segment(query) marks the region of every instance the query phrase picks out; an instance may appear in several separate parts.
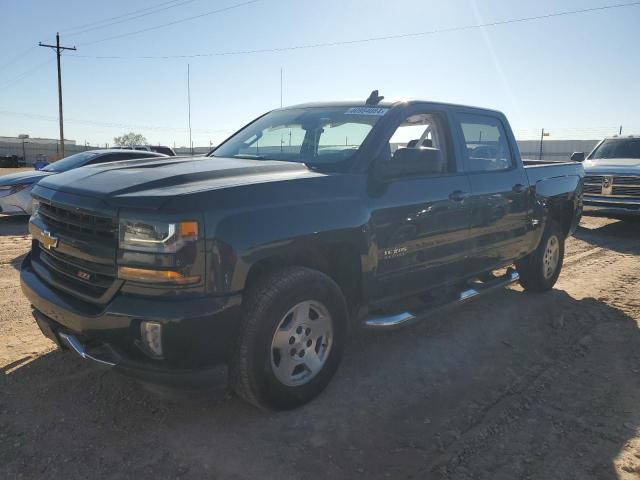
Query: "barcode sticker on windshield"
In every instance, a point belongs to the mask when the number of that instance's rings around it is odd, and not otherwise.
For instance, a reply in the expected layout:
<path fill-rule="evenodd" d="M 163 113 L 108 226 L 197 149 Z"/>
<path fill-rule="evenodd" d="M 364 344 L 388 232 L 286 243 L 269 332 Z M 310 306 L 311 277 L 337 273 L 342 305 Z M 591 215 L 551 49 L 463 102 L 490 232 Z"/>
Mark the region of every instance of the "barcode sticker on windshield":
<path fill-rule="evenodd" d="M 347 115 L 363 115 L 378 116 L 382 116 L 386 114 L 389 108 L 374 107 L 353 107 L 348 109 L 345 113 Z"/>

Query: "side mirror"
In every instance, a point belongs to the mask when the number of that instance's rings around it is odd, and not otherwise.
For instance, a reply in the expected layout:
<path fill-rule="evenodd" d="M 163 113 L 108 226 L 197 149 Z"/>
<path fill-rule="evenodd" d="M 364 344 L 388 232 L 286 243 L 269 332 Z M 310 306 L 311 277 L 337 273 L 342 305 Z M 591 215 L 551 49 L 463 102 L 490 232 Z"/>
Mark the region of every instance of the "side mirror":
<path fill-rule="evenodd" d="M 579 162 L 583 162 L 585 159 L 585 153 L 583 152 L 574 152 L 571 156 L 571 161 Z"/>
<path fill-rule="evenodd" d="M 422 148 L 399 148 L 393 155 L 390 161 L 380 162 L 380 173 L 384 179 L 391 179 L 414 176 L 443 173 L 445 171 L 446 165 L 440 149 L 420 147 Z"/>

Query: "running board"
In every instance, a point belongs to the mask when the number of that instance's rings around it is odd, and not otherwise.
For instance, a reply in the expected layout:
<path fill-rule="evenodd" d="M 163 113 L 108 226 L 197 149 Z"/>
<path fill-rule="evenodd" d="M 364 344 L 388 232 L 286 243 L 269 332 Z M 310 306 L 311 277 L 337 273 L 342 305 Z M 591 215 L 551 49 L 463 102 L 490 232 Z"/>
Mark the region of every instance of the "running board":
<path fill-rule="evenodd" d="M 365 320 L 364 325 L 372 329 L 389 330 L 403 327 L 407 325 L 423 318 L 434 311 L 444 307 L 465 302 L 489 292 L 506 286 L 519 280 L 519 274 L 510 268 L 505 275 L 486 282 L 479 283 L 463 290 L 458 293 L 457 298 L 449 302 L 415 312 L 405 312 L 388 315 L 374 315 L 370 316 Z"/>

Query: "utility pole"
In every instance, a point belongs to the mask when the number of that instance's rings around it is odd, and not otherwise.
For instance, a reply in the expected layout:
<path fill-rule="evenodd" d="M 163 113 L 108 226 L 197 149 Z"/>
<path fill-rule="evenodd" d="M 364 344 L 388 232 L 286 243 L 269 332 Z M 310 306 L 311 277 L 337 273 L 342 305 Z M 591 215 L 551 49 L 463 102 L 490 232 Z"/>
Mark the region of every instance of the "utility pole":
<path fill-rule="evenodd" d="M 62 47 L 60 44 L 60 37 L 58 32 L 56 35 L 56 45 L 50 45 L 39 42 L 39 46 L 51 48 L 55 49 L 57 57 L 57 73 L 58 83 L 59 117 L 60 142 L 59 151 L 59 157 L 64 159 L 64 139 L 63 116 L 62 84 L 61 83 L 61 51 L 66 50 L 76 50 L 76 47 Z"/>
<path fill-rule="evenodd" d="M 23 161 L 26 167 L 26 158 L 25 143 L 25 138 L 22 138 L 22 147 L 23 157 Z"/>
<path fill-rule="evenodd" d="M 622 135 L 622 124 L 619 129 L 619 135 Z"/>
<path fill-rule="evenodd" d="M 191 152 L 192 157 L 193 155 L 193 144 L 192 139 L 191 118 L 191 113 L 190 92 L 190 66 L 188 63 L 188 112 L 189 134 L 189 141 Z"/>
<path fill-rule="evenodd" d="M 547 132 L 545 132 L 544 127 L 541 132 L 540 144 L 539 155 L 539 160 L 542 160 L 543 150 L 543 141 L 544 137 L 547 137 L 551 134 Z"/>
<path fill-rule="evenodd" d="M 283 106 L 283 70 L 281 66 L 280 73 L 280 108 L 284 107 Z"/>

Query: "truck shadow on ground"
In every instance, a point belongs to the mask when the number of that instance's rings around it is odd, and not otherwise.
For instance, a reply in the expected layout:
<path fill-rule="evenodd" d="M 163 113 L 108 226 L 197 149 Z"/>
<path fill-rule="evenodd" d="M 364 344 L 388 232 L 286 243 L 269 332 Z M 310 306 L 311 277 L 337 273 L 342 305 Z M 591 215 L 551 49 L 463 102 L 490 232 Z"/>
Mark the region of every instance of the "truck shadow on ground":
<path fill-rule="evenodd" d="M 622 253 L 640 254 L 640 219 L 631 218 L 607 224 L 598 228 L 592 229 L 582 227 L 578 227 L 573 236 L 594 246 L 602 247 Z"/>
<path fill-rule="evenodd" d="M 341 369 L 327 391 L 311 404 L 291 412 L 263 413 L 219 389 L 215 392 L 175 392 L 171 397 L 147 390 L 135 381 L 92 366 L 68 353 L 53 352 L 0 376 L 0 476 L 87 478 L 108 474 L 116 477 L 351 478 L 361 473 L 368 477 L 482 479 L 519 478 L 618 479 L 613 463 L 624 453 L 640 422 L 640 334 L 636 321 L 620 310 L 594 298 L 578 300 L 559 290 L 533 296 L 513 289 L 492 294 L 410 328 L 393 333 L 355 333 L 348 346 Z"/>

